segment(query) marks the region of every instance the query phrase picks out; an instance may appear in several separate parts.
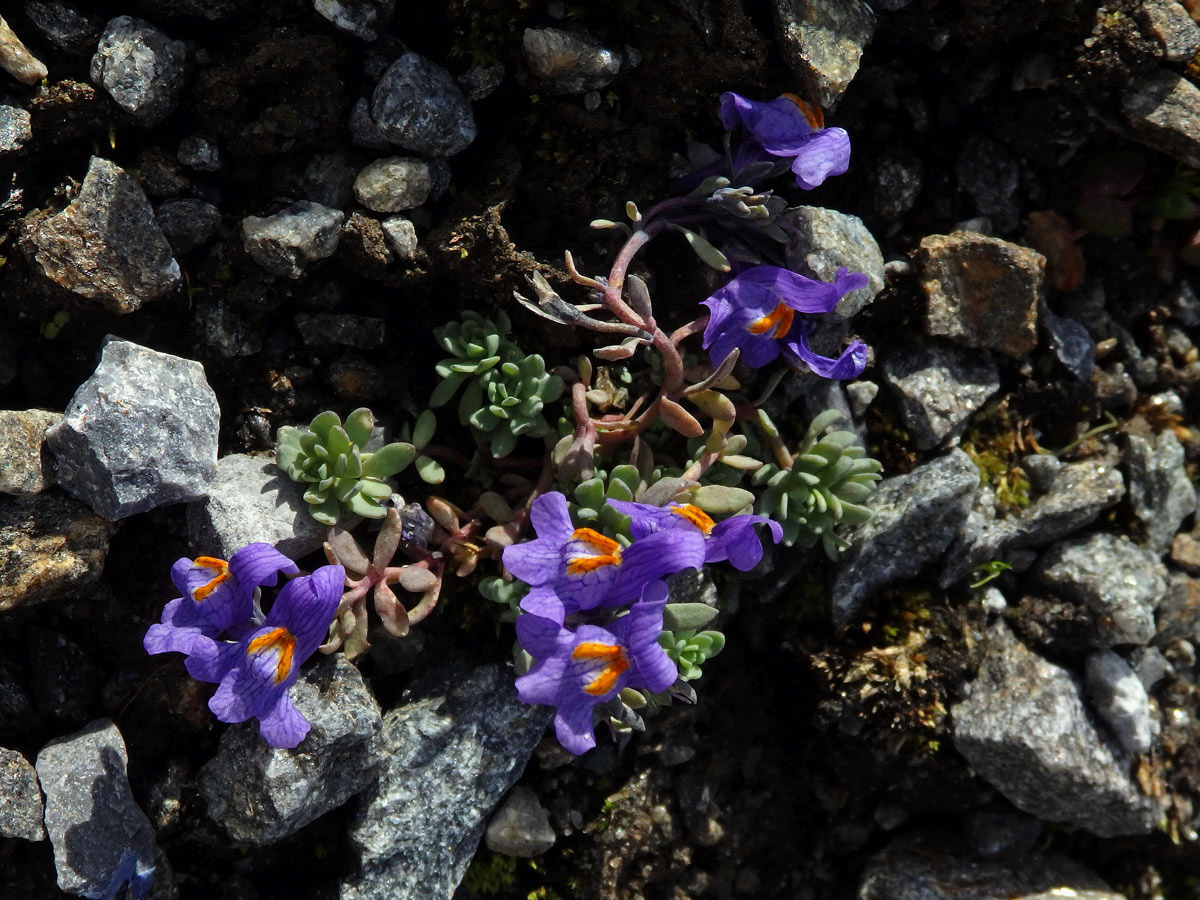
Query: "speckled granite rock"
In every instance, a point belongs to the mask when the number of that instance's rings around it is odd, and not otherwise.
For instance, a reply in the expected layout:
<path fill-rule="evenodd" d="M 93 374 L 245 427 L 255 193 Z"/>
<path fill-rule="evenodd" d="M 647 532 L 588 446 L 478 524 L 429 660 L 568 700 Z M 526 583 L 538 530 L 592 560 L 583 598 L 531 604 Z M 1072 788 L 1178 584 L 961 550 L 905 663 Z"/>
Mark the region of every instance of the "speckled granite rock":
<path fill-rule="evenodd" d="M 22 411 L 0 410 L 0 494 L 26 496 L 39 493 L 53 483 L 53 472 L 43 464 L 43 443 L 46 430 L 62 419 L 62 414 L 35 409 Z"/>
<path fill-rule="evenodd" d="M 899 398 L 903 420 L 917 450 L 929 450 L 949 436 L 960 434 L 970 417 L 1000 388 L 999 370 L 991 354 L 967 351 L 949 344 L 933 343 L 927 346 L 913 349 L 896 348 L 884 359 L 883 372 L 886 381 Z"/>
<path fill-rule="evenodd" d="M 186 45 L 181 41 L 173 40 L 146 20 L 124 15 L 108 21 L 91 62 L 90 75 L 92 82 L 103 88 L 120 108 L 144 125 L 156 125 L 173 111 L 183 87 L 186 73 Z"/>
<path fill-rule="evenodd" d="M 0 747 L 0 838 L 18 838 L 34 842 L 44 840 L 46 836 L 43 826 L 44 808 L 36 773 L 32 765 L 17 751 Z"/>
<path fill-rule="evenodd" d="M 381 134 L 389 141 L 411 151 L 431 156 L 450 157 L 464 150 L 476 137 L 476 126 L 470 106 L 456 82 L 446 70 L 418 54 L 410 52 L 404 54 L 387 69 L 374 90 L 371 105 L 371 115 Z"/>
<path fill-rule="evenodd" d="M 789 66 L 801 81 L 803 95 L 825 108 L 834 106 L 857 72 L 864 49 L 874 32 L 875 16 L 870 6 L 858 0 L 774 0 L 772 5 L 780 47 Z"/>

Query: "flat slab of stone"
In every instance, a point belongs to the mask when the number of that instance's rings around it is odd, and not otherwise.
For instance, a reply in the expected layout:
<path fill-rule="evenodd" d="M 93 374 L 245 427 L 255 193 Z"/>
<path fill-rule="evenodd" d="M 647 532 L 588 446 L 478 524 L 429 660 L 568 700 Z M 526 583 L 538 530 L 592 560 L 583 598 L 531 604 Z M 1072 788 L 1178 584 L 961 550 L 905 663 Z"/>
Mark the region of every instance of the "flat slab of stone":
<path fill-rule="evenodd" d="M 382 742 L 386 768 L 352 823 L 348 837 L 359 856 L 361 870 L 340 887 L 340 900 L 391 900 L 402 897 L 451 897 L 472 859 L 491 811 L 519 777 L 551 717 L 551 709 L 520 703 L 510 672 L 496 664 L 473 665 L 447 657 L 418 677 L 406 695 L 405 704 L 385 714 Z"/>
<path fill-rule="evenodd" d="M 150 204 L 139 182 L 114 163 L 93 156 L 78 196 L 61 212 L 37 222 L 28 238 L 29 254 L 51 281 L 86 298 L 97 300 L 114 313 L 127 314 L 162 296 L 179 282 L 181 273 L 171 247 L 159 227 Z"/>
<path fill-rule="evenodd" d="M 258 846 L 278 842 L 362 791 L 372 782 L 382 761 L 376 741 L 382 725 L 379 707 L 364 683 L 358 669 L 341 655 L 324 658 L 292 687 L 290 697 L 312 728 L 304 740 L 294 749 L 273 748 L 262 739 L 255 720 L 230 727 L 222 736 L 217 754 L 199 772 L 198 783 L 210 817 L 224 827 L 234 840 Z"/>
<path fill-rule="evenodd" d="M 1132 774 L 1132 759 L 1097 728 L 1086 708 L 1078 676 L 1030 651 L 1014 637 L 1006 623 L 999 621 L 988 632 L 981 671 L 968 688 L 967 698 L 951 709 L 955 746 L 978 774 L 1022 810 L 1047 821 L 1070 823 L 1102 837 L 1148 834 L 1162 815 L 1155 801 L 1142 794 Z"/>
<path fill-rule="evenodd" d="M 957 231 L 947 235 L 932 235 L 923 239 L 915 256 L 919 285 L 926 298 L 925 332 L 933 336 L 943 336 L 969 347 L 994 350 L 1019 359 L 1037 345 L 1037 307 L 1043 290 L 1045 258 L 1035 251 L 1009 242 L 968 231 Z"/>
<path fill-rule="evenodd" d="M 171 878 L 161 864 L 152 826 L 134 799 L 126 771 L 128 757 L 124 740 L 111 719 L 96 720 L 75 734 L 48 743 L 37 756 L 36 771 L 46 797 L 45 826 L 53 847 L 59 888 L 63 891 L 89 897 L 112 897 L 123 884 L 132 881 L 147 885 L 157 877 Z"/>
<path fill-rule="evenodd" d="M 160 506 L 202 497 L 216 473 L 219 406 L 200 363 L 157 351 L 109 336 L 94 374 L 76 391 L 61 422 L 47 430 L 46 441 L 56 460 L 56 475 L 60 486 L 109 520 L 116 520 Z"/>
<path fill-rule="evenodd" d="M 82 503 L 57 491 L 50 491 L 28 498 L 0 498 L 0 613 L 22 606 L 42 602 L 88 586 L 100 578 L 115 525 L 95 514 Z"/>
<path fill-rule="evenodd" d="M 21 411 L 0 410 L 0 493 L 21 496 L 35 495 L 53 484 L 53 473 L 44 464 L 42 448 L 46 430 L 63 418 L 60 413 L 34 409 Z"/>

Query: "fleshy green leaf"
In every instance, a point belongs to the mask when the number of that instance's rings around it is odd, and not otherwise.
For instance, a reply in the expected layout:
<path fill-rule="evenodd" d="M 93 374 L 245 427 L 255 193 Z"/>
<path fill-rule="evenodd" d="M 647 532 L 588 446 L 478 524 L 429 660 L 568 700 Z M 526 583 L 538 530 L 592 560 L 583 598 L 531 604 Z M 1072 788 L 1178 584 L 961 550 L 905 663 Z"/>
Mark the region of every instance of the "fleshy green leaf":
<path fill-rule="evenodd" d="M 416 457 L 415 468 L 419 477 L 425 482 L 429 484 L 440 484 L 444 481 L 445 475 L 444 468 L 435 460 L 424 455 Z"/>
<path fill-rule="evenodd" d="M 361 448 L 365 448 L 370 438 L 374 423 L 374 417 L 370 409 L 362 407 L 351 412 L 347 417 L 343 427 L 350 441 Z"/>
<path fill-rule="evenodd" d="M 417 418 L 413 429 L 412 444 L 418 451 L 422 450 L 432 439 L 435 433 L 437 422 L 436 415 L 430 410 L 424 410 Z"/>
<path fill-rule="evenodd" d="M 416 455 L 416 451 L 412 444 L 397 442 L 389 444 L 365 458 L 362 464 L 362 474 L 367 477 L 386 478 L 398 473 L 411 464 Z"/>
<path fill-rule="evenodd" d="M 736 513 L 754 503 L 754 495 L 749 491 L 741 488 L 716 485 L 704 485 L 696 490 L 692 502 L 711 515 L 722 516 Z"/>
<path fill-rule="evenodd" d="M 309 428 L 311 432 L 324 438 L 329 429 L 336 426 L 340 426 L 341 420 L 339 416 L 333 411 L 324 411 L 316 416 L 311 422 Z"/>
<path fill-rule="evenodd" d="M 664 629 L 675 631 L 699 629 L 711 622 L 718 614 L 718 610 L 703 603 L 668 603 L 664 609 Z"/>

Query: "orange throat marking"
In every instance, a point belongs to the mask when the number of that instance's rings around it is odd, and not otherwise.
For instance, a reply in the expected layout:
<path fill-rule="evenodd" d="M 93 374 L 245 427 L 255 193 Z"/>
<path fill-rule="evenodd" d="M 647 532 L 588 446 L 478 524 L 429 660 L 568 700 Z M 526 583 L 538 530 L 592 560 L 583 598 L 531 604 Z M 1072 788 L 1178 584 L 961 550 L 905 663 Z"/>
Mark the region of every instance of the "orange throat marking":
<path fill-rule="evenodd" d="M 581 575 L 611 565 L 615 566 L 621 564 L 621 547 L 618 542 L 590 528 L 579 528 L 572 533 L 571 540 L 576 541 L 593 551 L 593 555 L 571 557 L 568 561 L 566 571 L 568 575 Z"/>
<path fill-rule="evenodd" d="M 193 589 L 192 598 L 195 602 L 202 602 L 220 585 L 233 579 L 226 561 L 212 557 L 197 557 L 193 563 L 193 567 L 211 570 L 217 573 L 210 581 Z"/>
<path fill-rule="evenodd" d="M 274 680 L 277 685 L 287 678 L 291 671 L 296 639 L 286 627 L 278 627 L 253 639 L 249 644 L 247 653 L 252 656 L 272 651 L 278 650 L 278 658 L 275 669 Z"/>
<path fill-rule="evenodd" d="M 820 107 L 807 101 L 803 100 L 796 95 L 791 93 L 784 93 L 781 96 L 791 101 L 797 106 L 812 129 L 818 131 L 824 129 L 823 111 Z"/>
<path fill-rule="evenodd" d="M 712 518 L 697 506 L 690 504 L 685 504 L 669 508 L 671 512 L 681 517 L 702 532 L 705 537 L 710 536 L 715 524 Z"/>
<path fill-rule="evenodd" d="M 598 669 L 594 669 L 596 673 L 583 689 L 589 695 L 600 696 L 611 691 L 620 677 L 629 667 L 629 662 L 620 646 L 594 642 L 585 642 L 578 645 L 572 652 L 572 659 L 599 665 Z"/>
<path fill-rule="evenodd" d="M 746 327 L 750 334 L 757 335 L 763 335 L 771 332 L 770 337 L 783 338 L 791 328 L 795 314 L 793 310 L 781 301 L 769 315 L 754 320 Z"/>

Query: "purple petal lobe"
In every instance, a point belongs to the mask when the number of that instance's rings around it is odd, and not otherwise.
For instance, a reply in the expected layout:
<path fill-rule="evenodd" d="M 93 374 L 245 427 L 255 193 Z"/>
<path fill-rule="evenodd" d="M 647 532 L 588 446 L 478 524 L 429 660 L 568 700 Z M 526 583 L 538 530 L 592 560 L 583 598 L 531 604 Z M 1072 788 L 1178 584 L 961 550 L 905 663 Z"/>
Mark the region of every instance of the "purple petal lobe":
<path fill-rule="evenodd" d="M 273 747 L 289 749 L 298 746 L 310 730 L 310 724 L 298 710 L 285 691 L 281 693 L 274 707 L 259 715 L 259 728 L 261 736 Z"/>
<path fill-rule="evenodd" d="M 821 131 L 813 133 L 798 151 L 792 164 L 792 170 L 796 177 L 797 185 L 805 189 L 812 189 L 820 185 L 827 177 L 843 174 L 848 170 L 850 155 L 850 143 L 848 133 L 840 128 L 828 128 Z"/>

